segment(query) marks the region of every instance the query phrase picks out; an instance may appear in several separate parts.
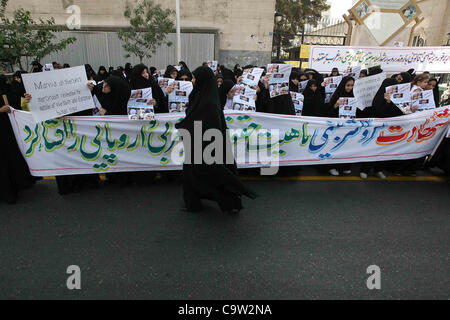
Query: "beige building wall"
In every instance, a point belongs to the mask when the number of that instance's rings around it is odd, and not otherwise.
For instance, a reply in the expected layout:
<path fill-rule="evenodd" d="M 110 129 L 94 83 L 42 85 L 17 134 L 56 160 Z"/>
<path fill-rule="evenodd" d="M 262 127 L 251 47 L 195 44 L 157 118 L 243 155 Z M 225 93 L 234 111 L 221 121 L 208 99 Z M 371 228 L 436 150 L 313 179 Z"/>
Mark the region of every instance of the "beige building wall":
<path fill-rule="evenodd" d="M 450 0 L 421 0 L 423 1 L 416 1 L 422 12 L 423 21 L 413 30 L 416 21 L 411 22 L 408 26 L 385 45 L 386 46 L 393 46 L 395 42 L 399 41 L 404 43 L 404 46 L 408 46 L 411 34 L 412 34 L 411 40 L 415 36 L 419 36 L 426 41 L 426 46 L 441 46 L 447 44 L 448 37 L 447 35 L 450 31 Z M 351 45 L 360 46 L 376 46 L 378 45 L 373 37 L 365 25 L 359 25 L 353 22 L 354 27 L 351 41 Z M 413 45 L 412 40 L 410 45 Z"/>
<path fill-rule="evenodd" d="M 220 62 L 230 66 L 236 63 L 245 64 L 249 63 L 263 65 L 270 62 L 272 45 L 272 36 L 274 20 L 275 0 L 248 0 L 244 1 L 238 0 L 181 0 L 181 25 L 182 31 L 216 33 L 216 58 Z M 81 30 L 113 30 L 117 28 L 127 26 L 127 21 L 123 16 L 126 4 L 136 2 L 133 0 L 9 0 L 8 13 L 20 6 L 30 11 L 34 18 L 47 18 L 54 17 L 58 25 L 65 25 L 70 14 L 66 13 L 65 8 L 70 5 L 78 5 L 81 10 Z M 175 9 L 175 0 L 155 0 L 164 7 Z"/>

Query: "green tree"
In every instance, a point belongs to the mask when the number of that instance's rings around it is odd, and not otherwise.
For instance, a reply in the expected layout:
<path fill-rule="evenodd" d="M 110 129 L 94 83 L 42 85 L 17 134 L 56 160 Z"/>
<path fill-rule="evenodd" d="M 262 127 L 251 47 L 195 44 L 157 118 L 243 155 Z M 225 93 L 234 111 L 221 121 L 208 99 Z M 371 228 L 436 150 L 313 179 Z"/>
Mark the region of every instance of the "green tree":
<path fill-rule="evenodd" d="M 280 15 L 281 19 L 279 22 L 275 20 L 274 31 L 274 37 L 273 39 L 274 45 L 278 50 L 277 56 L 279 56 L 279 50 L 283 47 L 290 47 L 292 41 L 298 33 L 303 33 L 306 23 L 316 27 L 322 16 L 322 12 L 328 10 L 330 7 L 325 0 L 276 0 L 276 12 Z"/>
<path fill-rule="evenodd" d="M 63 50 L 70 44 L 75 42 L 77 38 L 71 37 L 59 41 L 55 41 L 56 37 L 55 33 L 63 31 L 63 27 L 55 25 L 55 18 L 45 19 L 41 19 L 37 22 L 32 19 L 30 12 L 20 8 L 14 11 L 11 19 L 6 16 L 6 9 L 8 0 L 1 0 L 0 5 L 0 58 L 3 65 L 13 70 L 16 65 L 23 70 L 22 59 L 24 58 L 26 62 L 26 67 L 28 70 L 30 60 L 39 60 L 51 53 Z"/>
<path fill-rule="evenodd" d="M 124 58 L 129 58 L 131 54 L 137 56 L 142 63 L 144 58 L 150 59 L 159 47 L 164 44 L 170 46 L 173 44 L 165 39 L 169 32 L 172 32 L 175 26 L 172 17 L 175 11 L 168 9 L 163 9 L 159 4 L 155 4 L 152 0 L 141 0 L 134 9 L 127 4 L 124 16 L 130 21 L 130 27 L 119 30 L 118 37 L 124 42 L 123 47 L 128 53 Z"/>

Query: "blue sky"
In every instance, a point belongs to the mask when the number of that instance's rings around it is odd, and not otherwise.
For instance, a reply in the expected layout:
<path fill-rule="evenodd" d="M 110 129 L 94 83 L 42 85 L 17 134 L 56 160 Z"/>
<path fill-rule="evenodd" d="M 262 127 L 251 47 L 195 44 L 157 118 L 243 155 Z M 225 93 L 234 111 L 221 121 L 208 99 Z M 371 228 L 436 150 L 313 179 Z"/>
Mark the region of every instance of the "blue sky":
<path fill-rule="evenodd" d="M 342 18 L 342 15 L 348 11 L 352 6 L 352 0 L 328 0 L 331 4 L 331 17 L 334 18 Z"/>

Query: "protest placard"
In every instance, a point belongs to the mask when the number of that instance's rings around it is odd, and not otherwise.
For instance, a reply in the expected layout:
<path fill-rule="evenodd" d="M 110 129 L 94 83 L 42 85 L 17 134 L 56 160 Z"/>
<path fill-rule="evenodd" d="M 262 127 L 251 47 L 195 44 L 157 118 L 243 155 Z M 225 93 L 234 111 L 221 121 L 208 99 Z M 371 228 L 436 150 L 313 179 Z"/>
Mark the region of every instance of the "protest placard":
<path fill-rule="evenodd" d="M 324 83 L 322 84 L 325 88 L 325 102 L 327 103 L 330 101 L 331 97 L 336 90 L 342 80 L 343 77 L 341 76 L 338 76 L 334 77 L 329 77 L 324 79 Z"/>
<path fill-rule="evenodd" d="M 269 64 L 267 67 L 267 73 L 269 76 L 269 85 L 270 99 L 280 95 L 289 94 L 289 78 L 292 70 L 292 66 L 288 64 Z"/>
<path fill-rule="evenodd" d="M 405 83 L 407 84 L 401 84 L 390 86 L 386 88 L 386 94 L 387 92 L 390 96 L 390 100 L 405 114 L 407 114 L 411 113 L 410 106 L 411 108 L 410 95 L 410 90 L 411 84 L 409 83 Z"/>
<path fill-rule="evenodd" d="M 152 88 L 146 88 L 144 89 L 132 90 L 130 98 L 128 102 L 128 118 L 131 120 L 154 120 L 154 107 L 152 103 L 153 98 L 152 95 Z"/>
<path fill-rule="evenodd" d="M 85 110 L 94 108 L 94 104 L 91 93 L 87 84 L 88 82 L 84 65 L 79 67 L 69 68 L 39 73 L 22 74 L 22 77 L 26 92 L 32 96 L 30 103 L 30 110 L 36 122 L 44 121 Z"/>
<path fill-rule="evenodd" d="M 53 64 L 45 64 L 42 69 L 43 72 L 47 72 L 55 70 L 54 69 Z"/>
<path fill-rule="evenodd" d="M 193 84 L 189 81 L 177 81 L 171 80 L 173 81 L 169 81 L 169 85 L 173 85 L 174 89 L 169 95 L 169 113 L 180 112 L 185 112 L 186 105 L 189 101 L 189 96 L 193 89 Z"/>
<path fill-rule="evenodd" d="M 386 78 L 386 73 L 382 73 L 376 75 L 358 79 L 355 83 L 353 91 L 354 92 L 354 96 L 358 99 L 359 109 L 363 110 L 367 107 L 371 107 L 373 100 L 381 85 Z"/>
<path fill-rule="evenodd" d="M 297 116 L 301 116 L 303 107 L 304 99 L 304 98 L 303 94 L 295 92 L 290 92 L 293 103 L 295 108 L 296 114 Z"/>
<path fill-rule="evenodd" d="M 339 110 L 339 118 L 348 119 L 352 119 L 356 118 L 356 111 L 358 106 L 358 102 L 356 98 L 339 98 L 338 102 L 339 102 L 340 105 Z"/>
<path fill-rule="evenodd" d="M 207 61 L 207 63 L 208 67 L 212 69 L 213 72 L 217 71 L 218 65 L 218 61 Z"/>
<path fill-rule="evenodd" d="M 350 67 L 346 70 L 344 72 L 344 76 L 348 76 L 352 77 L 356 80 L 358 80 L 360 76 L 361 70 L 362 70 L 361 66 L 353 66 L 355 67 Z"/>
<path fill-rule="evenodd" d="M 309 81 L 310 80 L 306 80 L 304 81 L 300 81 L 299 84 L 299 93 L 303 93 L 306 88 Z"/>
<path fill-rule="evenodd" d="M 244 84 L 252 87 L 258 85 L 260 79 L 264 70 L 261 68 L 251 68 L 249 69 L 245 69 L 243 73 L 242 83 Z"/>
<path fill-rule="evenodd" d="M 411 105 L 418 108 L 418 111 L 420 111 L 432 109 L 436 108 L 433 90 L 423 90 L 425 91 L 414 93 L 412 94 L 411 99 Z"/>

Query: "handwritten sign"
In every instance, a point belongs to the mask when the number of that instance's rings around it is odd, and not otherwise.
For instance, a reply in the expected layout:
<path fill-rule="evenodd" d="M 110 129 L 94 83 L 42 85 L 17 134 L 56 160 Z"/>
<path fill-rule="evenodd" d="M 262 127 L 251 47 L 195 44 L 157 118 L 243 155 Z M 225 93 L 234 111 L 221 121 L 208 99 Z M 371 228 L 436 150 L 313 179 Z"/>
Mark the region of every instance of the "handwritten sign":
<path fill-rule="evenodd" d="M 88 82 L 84 65 L 77 67 L 38 73 L 23 74 L 22 76 L 25 88 L 27 93 L 31 94 L 32 98 L 30 102 L 30 110 L 36 122 L 45 121 L 85 110 L 94 108 L 94 102 L 90 91 L 87 85 Z"/>
<path fill-rule="evenodd" d="M 358 100 L 359 105 L 359 109 L 363 110 L 367 107 L 371 107 L 374 98 L 381 85 L 386 78 L 386 73 L 382 73 L 376 75 L 358 79 L 355 83 L 354 90 L 354 95 Z"/>

